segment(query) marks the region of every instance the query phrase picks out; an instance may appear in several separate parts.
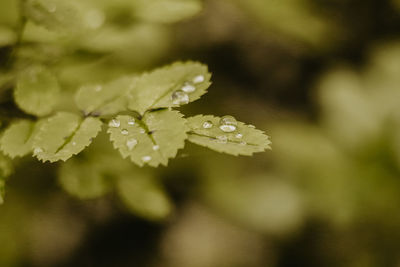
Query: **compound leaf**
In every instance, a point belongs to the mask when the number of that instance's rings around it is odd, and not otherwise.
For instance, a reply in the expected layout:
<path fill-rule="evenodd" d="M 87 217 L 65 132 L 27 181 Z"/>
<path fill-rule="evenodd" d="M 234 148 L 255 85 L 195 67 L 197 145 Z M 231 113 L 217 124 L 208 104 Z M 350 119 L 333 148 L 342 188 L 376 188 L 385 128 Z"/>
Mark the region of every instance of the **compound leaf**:
<path fill-rule="evenodd" d="M 4 154 L 8 155 L 12 158 L 20 156 L 21 157 L 26 155 L 32 151 L 33 137 L 36 135 L 41 124 L 41 121 L 36 122 L 28 120 L 21 120 L 12 123 L 5 131 L 2 136 L 0 140 L 0 147 Z"/>
<path fill-rule="evenodd" d="M 55 115 L 47 119 L 41 126 L 37 134 L 34 138 L 33 144 L 34 150 L 34 155 L 40 160 L 44 162 L 47 161 L 54 162 L 60 160 L 66 161 L 70 157 L 79 153 L 87 146 L 91 143 L 92 139 L 96 137 L 99 131 L 101 130 L 102 122 L 97 118 L 90 117 L 83 119 L 79 116 L 75 114 L 66 112 L 60 112 Z"/>
<path fill-rule="evenodd" d="M 136 6 L 137 17 L 143 20 L 151 22 L 164 23 L 173 23 L 193 16 L 200 12 L 202 8 L 201 2 L 197 0 L 137 0 L 135 8 Z"/>
<path fill-rule="evenodd" d="M 246 125 L 241 122 L 237 122 L 236 130 L 232 132 L 225 132 L 219 128 L 221 118 L 210 115 L 200 115 L 188 118 L 188 126 L 190 129 L 188 133 L 189 141 L 196 144 L 207 147 L 213 150 L 237 156 L 238 155 L 251 155 L 256 152 L 262 152 L 269 148 L 271 143 L 268 136 L 261 131 L 256 129 L 252 126 Z"/>
<path fill-rule="evenodd" d="M 210 80 L 211 76 L 206 66 L 196 62 L 178 62 L 171 65 L 157 69 L 149 73 L 145 73 L 135 79 L 132 88 L 129 93 L 129 109 L 136 111 L 143 115 L 146 110 L 171 107 L 177 107 L 199 99 L 206 91 L 211 84 Z"/>
<path fill-rule="evenodd" d="M 112 178 L 105 172 L 101 165 L 95 162 L 91 161 L 73 158 L 61 166 L 59 174 L 59 181 L 63 188 L 70 194 L 79 198 L 86 199 L 91 199 L 99 197 L 104 195 L 110 191 L 113 187 L 114 183 Z"/>
<path fill-rule="evenodd" d="M 117 192 L 123 202 L 128 208 L 132 212 L 137 215 L 152 220 L 161 220 L 168 216 L 172 211 L 173 207 L 166 193 L 162 187 L 154 177 L 137 172 L 133 175 L 120 177 L 117 183 Z"/>
<path fill-rule="evenodd" d="M 102 115 L 108 115 L 116 113 L 127 109 L 127 97 L 126 93 L 130 88 L 133 84 L 133 79 L 128 77 L 124 77 L 103 85 L 99 84 L 95 85 L 90 85 L 81 87 L 77 92 L 75 96 L 75 101 L 77 105 L 85 114 Z"/>
<path fill-rule="evenodd" d="M 156 167 L 160 164 L 167 165 L 168 159 L 176 156 L 178 149 L 184 148 L 184 142 L 187 137 L 186 133 L 187 129 L 186 125 L 186 121 L 178 111 L 159 110 L 152 112 L 146 113 L 141 120 L 136 119 L 128 115 L 120 115 L 110 121 L 108 131 L 111 140 L 114 146 L 121 154 L 124 158 L 129 157 L 137 165 L 142 166 L 146 163 L 151 166 Z"/>
<path fill-rule="evenodd" d="M 48 115 L 57 103 L 60 92 L 60 88 L 56 78 L 49 70 L 42 66 L 33 66 L 25 71 L 19 76 L 14 93 L 14 97 L 17 104 L 21 109 L 28 113 L 38 116 Z"/>

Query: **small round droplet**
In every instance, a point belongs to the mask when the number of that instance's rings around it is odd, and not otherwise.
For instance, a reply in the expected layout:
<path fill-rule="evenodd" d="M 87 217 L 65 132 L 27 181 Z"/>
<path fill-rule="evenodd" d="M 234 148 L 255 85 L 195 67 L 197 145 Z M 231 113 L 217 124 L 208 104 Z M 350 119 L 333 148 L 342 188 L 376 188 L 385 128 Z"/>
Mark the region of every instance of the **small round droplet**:
<path fill-rule="evenodd" d="M 196 84 L 201 83 L 205 81 L 205 79 L 203 75 L 199 75 L 193 78 L 193 83 Z"/>
<path fill-rule="evenodd" d="M 228 136 L 222 135 L 221 136 L 217 136 L 217 142 L 220 143 L 224 144 L 227 143 L 228 138 L 226 137 Z"/>
<path fill-rule="evenodd" d="M 139 132 L 143 134 L 146 132 L 143 128 L 140 128 Z"/>
<path fill-rule="evenodd" d="M 126 143 L 126 147 L 127 146 L 129 150 L 131 150 L 136 146 L 138 142 L 137 140 L 132 138 L 133 139 L 128 139 Z"/>
<path fill-rule="evenodd" d="M 126 129 L 122 129 L 121 132 L 122 135 L 128 135 L 129 133 L 130 132 Z"/>
<path fill-rule="evenodd" d="M 234 136 L 238 139 L 240 139 L 244 136 L 240 133 L 239 133 Z"/>
<path fill-rule="evenodd" d="M 244 141 L 240 142 L 239 144 L 243 146 L 247 145 L 248 144 Z"/>
<path fill-rule="evenodd" d="M 190 93 L 194 92 L 196 89 L 196 87 L 189 83 L 185 83 L 183 87 L 181 88 L 183 92 Z"/>
<path fill-rule="evenodd" d="M 209 129 L 213 127 L 213 123 L 210 121 L 205 121 L 202 126 L 204 129 Z"/>
<path fill-rule="evenodd" d="M 76 146 L 76 142 L 74 142 L 76 141 L 72 142 L 72 146 Z"/>
<path fill-rule="evenodd" d="M 159 145 L 154 145 L 153 148 L 154 151 L 158 151 L 160 147 Z"/>
<path fill-rule="evenodd" d="M 220 124 L 219 128 L 224 132 L 230 133 L 235 131 L 237 127 L 237 122 L 235 118 L 231 116 L 225 116 L 220 119 Z"/>
<path fill-rule="evenodd" d="M 142 159 L 143 162 L 148 162 L 153 158 L 150 156 L 143 156 Z"/>
<path fill-rule="evenodd" d="M 116 119 L 112 119 L 109 123 L 109 127 L 118 128 L 120 125 L 120 121 Z"/>
<path fill-rule="evenodd" d="M 178 90 L 171 95 L 172 100 L 174 105 L 179 105 L 188 104 L 189 102 L 189 98 L 188 94 L 182 91 Z"/>
<path fill-rule="evenodd" d="M 100 85 L 96 85 L 98 86 L 94 86 L 96 87 L 94 88 L 96 92 L 100 92 L 102 90 L 102 86 Z"/>
<path fill-rule="evenodd" d="M 43 149 L 39 148 L 41 147 L 36 147 L 34 150 L 34 154 L 36 155 L 43 152 Z"/>
<path fill-rule="evenodd" d="M 132 125 L 131 126 L 135 125 L 135 120 L 131 118 L 128 120 L 128 125 Z"/>

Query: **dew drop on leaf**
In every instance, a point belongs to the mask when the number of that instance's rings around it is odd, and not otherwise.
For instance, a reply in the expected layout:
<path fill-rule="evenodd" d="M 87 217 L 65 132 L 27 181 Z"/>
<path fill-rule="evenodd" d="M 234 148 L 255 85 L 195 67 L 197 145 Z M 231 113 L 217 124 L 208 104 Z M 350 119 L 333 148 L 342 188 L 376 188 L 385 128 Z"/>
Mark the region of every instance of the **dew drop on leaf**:
<path fill-rule="evenodd" d="M 139 132 L 143 134 L 146 132 L 143 128 L 140 128 Z"/>
<path fill-rule="evenodd" d="M 237 126 L 237 122 L 235 118 L 231 116 L 225 116 L 220 119 L 220 124 L 219 128 L 224 132 L 230 133 L 235 131 Z"/>
<path fill-rule="evenodd" d="M 128 125 L 132 125 L 131 126 L 135 125 L 135 120 L 131 118 L 128 120 Z"/>
<path fill-rule="evenodd" d="M 158 145 L 154 145 L 153 148 L 154 152 L 155 151 L 159 150 L 160 146 Z"/>
<path fill-rule="evenodd" d="M 202 126 L 203 126 L 204 129 L 209 129 L 213 127 L 213 123 L 210 121 L 205 121 Z"/>
<path fill-rule="evenodd" d="M 132 150 L 137 144 L 138 142 L 137 140 L 132 138 L 133 139 L 128 139 L 126 143 L 126 145 L 128 148 L 128 150 Z"/>
<path fill-rule="evenodd" d="M 191 93 L 195 91 L 196 89 L 196 87 L 189 83 L 185 83 L 181 89 L 183 92 L 187 93 Z"/>
<path fill-rule="evenodd" d="M 250 125 L 247 126 L 250 128 L 255 129 L 256 127 L 255 126 L 250 124 Z"/>
<path fill-rule="evenodd" d="M 122 135 L 128 135 L 129 133 L 130 132 L 126 129 L 122 129 L 121 132 Z"/>
<path fill-rule="evenodd" d="M 43 152 L 43 149 L 39 148 L 41 147 L 38 147 L 34 148 L 34 152 L 33 150 L 34 155 L 36 155 Z"/>
<path fill-rule="evenodd" d="M 241 144 L 240 145 L 244 146 L 248 144 L 244 141 L 243 141 L 239 143 Z"/>
<path fill-rule="evenodd" d="M 171 96 L 173 103 L 173 104 L 177 105 L 188 104 L 189 102 L 189 98 L 188 94 L 180 90 L 176 90 Z"/>
<path fill-rule="evenodd" d="M 238 139 L 240 139 L 244 136 L 240 133 L 239 133 L 234 136 Z"/>
<path fill-rule="evenodd" d="M 100 92 L 102 90 L 102 86 L 101 85 L 97 85 L 95 88 L 96 93 L 97 92 Z"/>
<path fill-rule="evenodd" d="M 120 125 L 120 121 L 116 119 L 112 119 L 109 123 L 109 127 L 118 128 Z"/>
<path fill-rule="evenodd" d="M 143 162 L 148 162 L 153 158 L 150 156 L 143 156 L 142 159 Z"/>
<path fill-rule="evenodd" d="M 193 78 L 193 83 L 196 84 L 201 83 L 205 81 L 205 77 L 203 75 L 199 75 Z"/>

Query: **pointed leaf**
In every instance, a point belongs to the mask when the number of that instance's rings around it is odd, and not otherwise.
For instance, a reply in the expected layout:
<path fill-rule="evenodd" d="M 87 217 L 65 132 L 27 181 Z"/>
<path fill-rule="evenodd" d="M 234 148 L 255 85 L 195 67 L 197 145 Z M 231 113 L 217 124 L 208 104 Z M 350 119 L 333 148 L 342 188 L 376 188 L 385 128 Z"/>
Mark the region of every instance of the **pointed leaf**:
<path fill-rule="evenodd" d="M 271 143 L 268 136 L 261 131 L 256 129 L 252 126 L 246 125 L 241 122 L 237 122 L 236 130 L 229 133 L 223 131 L 219 128 L 220 124 L 220 118 L 209 115 L 200 115 L 188 118 L 188 125 L 190 129 L 188 133 L 189 141 L 199 145 L 207 147 L 213 150 L 237 156 L 238 155 L 251 155 L 256 152 L 262 152 L 269 148 Z M 205 122 L 208 126 L 204 127 Z"/>
<path fill-rule="evenodd" d="M 79 159 L 73 158 L 61 166 L 59 176 L 59 181 L 63 188 L 70 194 L 83 199 L 90 199 L 99 197 L 104 195 L 109 192 L 112 188 L 114 184 L 113 178 L 105 173 L 101 165 L 95 163 L 95 162 Z"/>
<path fill-rule="evenodd" d="M 40 160 L 44 162 L 47 161 L 54 162 L 60 160 L 66 161 L 68 159 L 73 155 L 80 153 L 83 149 L 91 143 L 92 139 L 96 137 L 101 128 L 102 122 L 97 118 L 87 117 L 89 118 L 81 119 L 79 115 L 65 112 L 60 112 L 49 118 L 43 123 L 33 141 L 34 155 Z"/>
<path fill-rule="evenodd" d="M 117 187 L 117 191 L 124 204 L 128 207 L 130 211 L 139 216 L 152 220 L 161 220 L 168 216 L 172 211 L 173 207 L 167 195 L 162 187 L 154 177 L 136 173 L 134 176 L 125 176 L 118 179 Z"/>
<path fill-rule="evenodd" d="M 136 12 L 138 17 L 144 20 L 152 22 L 167 23 L 173 23 L 193 16 L 201 11 L 202 5 L 200 1 L 196 0 L 137 0 L 136 3 Z"/>
<path fill-rule="evenodd" d="M 5 131 L 2 136 L 0 140 L 0 147 L 3 153 L 13 158 L 19 156 L 21 157 L 26 155 L 32 151 L 33 138 L 37 133 L 41 125 L 41 121 L 36 122 L 28 120 L 21 120 L 11 124 Z"/>
<path fill-rule="evenodd" d="M 133 87 L 130 91 L 129 109 L 136 111 L 143 115 L 146 110 L 170 107 L 176 107 L 196 100 L 206 93 L 207 88 L 211 85 L 210 79 L 211 75 L 208 71 L 207 66 L 201 64 L 196 62 L 178 62 L 168 66 L 157 69 L 149 73 L 146 73 L 136 78 Z M 176 97 L 176 91 L 180 91 L 180 98 Z M 181 91 L 186 90 L 187 92 Z"/>
<path fill-rule="evenodd" d="M 133 79 L 128 77 L 124 77 L 103 85 L 99 84 L 86 86 L 81 87 L 76 94 L 75 101 L 77 105 L 85 114 L 102 115 L 107 115 L 114 114 L 127 109 L 127 97 L 126 93 L 130 88 L 133 84 Z"/>
<path fill-rule="evenodd" d="M 178 111 L 159 110 L 145 114 L 142 120 L 138 120 L 128 115 L 120 115 L 110 122 L 108 132 L 115 148 L 119 150 L 121 154 L 124 158 L 129 157 L 137 165 L 142 166 L 146 163 L 156 168 L 159 164 L 167 165 L 168 159 L 176 156 L 178 149 L 184 148 L 184 141 L 187 137 L 186 133 L 187 129 L 185 123 L 186 121 Z"/>
<path fill-rule="evenodd" d="M 40 66 L 34 66 L 25 71 L 19 76 L 14 94 L 15 101 L 20 108 L 26 112 L 38 116 L 43 116 L 49 114 L 57 103 L 60 91 L 60 88 L 56 78 L 51 72 L 44 67 Z"/>

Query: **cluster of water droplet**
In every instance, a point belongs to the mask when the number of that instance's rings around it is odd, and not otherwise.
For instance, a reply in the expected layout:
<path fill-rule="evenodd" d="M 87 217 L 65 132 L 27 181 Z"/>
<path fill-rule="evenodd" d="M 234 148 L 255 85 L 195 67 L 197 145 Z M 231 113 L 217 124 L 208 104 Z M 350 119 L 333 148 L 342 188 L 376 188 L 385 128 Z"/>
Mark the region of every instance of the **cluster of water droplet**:
<path fill-rule="evenodd" d="M 237 121 L 234 117 L 230 116 L 226 115 L 228 116 L 224 116 L 220 119 L 218 128 L 223 132 L 226 133 L 232 133 L 236 131 L 237 129 L 238 122 Z M 216 142 L 224 144 L 228 142 L 228 137 L 225 135 L 219 135 L 215 138 Z M 213 121 L 208 120 L 204 122 L 203 121 L 202 127 L 205 129 L 210 129 L 214 126 L 212 122 Z M 243 134 L 239 133 L 235 133 L 235 138 L 239 140 L 243 138 Z M 238 144 L 242 145 L 246 145 L 247 143 L 243 141 L 242 141 Z"/>
<path fill-rule="evenodd" d="M 128 138 L 125 144 L 128 150 L 131 151 L 137 146 L 138 142 L 138 140 L 134 138 Z M 117 119 L 112 119 L 109 123 L 109 127 L 115 128 L 119 128 L 121 126 L 121 122 Z M 152 157 L 150 156 L 144 156 L 141 158 L 144 163 L 151 161 Z M 132 118 L 130 118 L 127 123 L 130 127 L 136 124 L 135 120 Z M 127 136 L 125 135 L 129 135 L 129 130 L 127 129 L 121 129 L 121 134 Z M 159 145 L 153 145 L 152 150 L 156 151 L 160 149 Z M 146 131 L 142 128 L 140 128 L 139 131 L 141 133 L 145 133 Z"/>
<path fill-rule="evenodd" d="M 205 81 L 205 77 L 203 75 L 199 75 L 195 77 L 189 82 L 185 82 L 182 87 L 178 90 L 174 91 L 171 96 L 172 101 L 174 105 L 179 105 L 188 104 L 190 100 L 189 95 L 191 93 L 192 93 L 196 91 L 196 86 L 194 85 L 202 83 Z"/>

